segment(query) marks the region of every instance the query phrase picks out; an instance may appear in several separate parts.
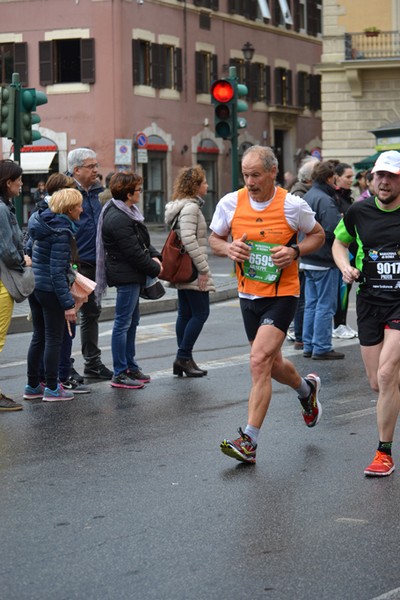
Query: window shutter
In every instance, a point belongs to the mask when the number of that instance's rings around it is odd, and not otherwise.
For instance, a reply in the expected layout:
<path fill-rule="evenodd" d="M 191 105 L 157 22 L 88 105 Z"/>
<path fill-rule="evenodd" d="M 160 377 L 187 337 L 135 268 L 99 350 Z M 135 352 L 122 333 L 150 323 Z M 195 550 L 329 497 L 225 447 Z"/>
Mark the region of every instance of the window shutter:
<path fill-rule="evenodd" d="M 81 83 L 95 84 L 95 41 L 92 37 L 88 39 L 80 39 L 81 59 Z"/>
<path fill-rule="evenodd" d="M 269 105 L 271 104 L 271 68 L 268 64 L 264 67 L 265 79 L 265 103 Z"/>
<path fill-rule="evenodd" d="M 211 0 L 210 7 L 212 10 L 217 11 L 219 10 L 219 0 Z"/>
<path fill-rule="evenodd" d="M 248 85 L 248 89 L 249 91 L 248 96 L 251 101 L 254 102 L 258 101 L 260 98 L 259 90 L 260 84 L 259 72 L 260 65 L 257 63 L 250 63 L 250 73 Z"/>
<path fill-rule="evenodd" d="M 316 0 L 307 0 L 307 33 L 310 35 L 316 36 L 318 32 L 318 18 L 316 6 Z"/>
<path fill-rule="evenodd" d="M 310 75 L 310 108 L 313 112 L 321 109 L 321 75 Z"/>
<path fill-rule="evenodd" d="M 298 32 L 300 29 L 300 1 L 298 0 L 293 0 L 293 26 L 294 30 Z"/>
<path fill-rule="evenodd" d="M 211 81 L 210 83 L 218 79 L 218 56 L 216 55 L 212 55 L 211 68 Z"/>
<path fill-rule="evenodd" d="M 164 66 L 162 62 L 162 53 L 163 49 L 161 45 L 157 44 L 151 44 L 151 57 L 152 65 L 151 63 L 152 81 L 152 87 L 160 89 L 160 88 L 165 87 L 165 71 Z"/>
<path fill-rule="evenodd" d="M 200 52 L 195 52 L 195 94 L 199 94 L 203 93 L 202 76 L 202 68 L 203 64 L 202 55 Z"/>
<path fill-rule="evenodd" d="M 39 41 L 39 79 L 42 86 L 52 85 L 54 82 L 53 59 L 53 43 L 50 41 Z"/>
<path fill-rule="evenodd" d="M 134 39 L 132 41 L 132 61 L 133 71 L 132 75 L 133 79 L 132 81 L 133 85 L 140 85 L 140 40 Z"/>
<path fill-rule="evenodd" d="M 228 0 L 228 13 L 231 14 L 235 14 L 235 0 Z"/>
<path fill-rule="evenodd" d="M 275 104 L 280 105 L 284 104 L 283 103 L 282 92 L 282 81 L 281 70 L 280 68 L 276 68 L 274 72 L 275 84 Z"/>
<path fill-rule="evenodd" d="M 305 81 L 306 73 L 302 72 L 298 72 L 297 77 L 297 102 L 299 107 L 303 107 L 303 109 L 306 105 L 305 96 Z"/>
<path fill-rule="evenodd" d="M 289 106 L 293 106 L 293 96 L 292 75 L 292 71 L 287 69 L 286 74 L 286 105 Z"/>
<path fill-rule="evenodd" d="M 174 57 L 175 77 L 174 86 L 177 91 L 182 91 L 183 87 L 182 64 L 182 49 L 177 46 L 174 50 Z"/>
<path fill-rule="evenodd" d="M 22 86 L 28 86 L 28 70 L 27 49 L 27 45 L 26 41 L 21 43 L 14 43 L 14 72 L 19 73 L 20 77 L 20 82 Z"/>

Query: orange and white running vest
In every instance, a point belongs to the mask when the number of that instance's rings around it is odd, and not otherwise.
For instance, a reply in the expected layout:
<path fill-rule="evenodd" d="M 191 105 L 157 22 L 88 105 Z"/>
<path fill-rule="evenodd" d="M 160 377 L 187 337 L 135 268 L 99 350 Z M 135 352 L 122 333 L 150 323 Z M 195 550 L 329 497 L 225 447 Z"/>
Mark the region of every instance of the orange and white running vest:
<path fill-rule="evenodd" d="M 289 245 L 297 242 L 297 233 L 288 223 L 284 213 L 284 204 L 287 191 L 277 186 L 274 198 L 267 208 L 261 211 L 254 210 L 251 206 L 247 188 L 238 189 L 238 201 L 231 225 L 232 239 L 242 238 L 243 233 L 247 234 L 247 242 L 251 247 L 250 259 L 242 263 L 236 263 L 236 272 L 239 292 L 262 297 L 298 296 L 300 292 L 297 261 L 293 261 L 289 267 L 281 270 L 274 266 L 270 254 L 271 247 L 278 245 Z"/>

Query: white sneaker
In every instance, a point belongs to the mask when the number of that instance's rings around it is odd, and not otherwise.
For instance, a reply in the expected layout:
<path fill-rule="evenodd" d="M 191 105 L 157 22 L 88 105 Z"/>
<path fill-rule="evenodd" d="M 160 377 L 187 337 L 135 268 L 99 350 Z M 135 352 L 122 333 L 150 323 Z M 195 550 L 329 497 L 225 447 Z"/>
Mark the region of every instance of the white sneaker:
<path fill-rule="evenodd" d="M 358 337 L 358 332 L 353 329 L 348 325 L 345 326 L 348 331 L 353 334 L 353 337 Z"/>
<path fill-rule="evenodd" d="M 332 332 L 332 336 L 333 338 L 346 339 L 351 339 L 355 337 L 356 337 L 356 333 L 352 330 L 351 331 L 346 327 L 348 326 L 340 324 L 335 330 L 334 328 Z"/>

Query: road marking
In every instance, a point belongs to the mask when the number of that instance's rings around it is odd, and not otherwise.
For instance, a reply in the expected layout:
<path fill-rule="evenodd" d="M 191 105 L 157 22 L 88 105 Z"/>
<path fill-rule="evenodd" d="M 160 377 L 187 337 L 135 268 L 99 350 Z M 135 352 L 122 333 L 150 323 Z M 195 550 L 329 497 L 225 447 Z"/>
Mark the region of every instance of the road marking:
<path fill-rule="evenodd" d="M 371 600 L 400 600 L 400 588 L 397 588 L 392 590 L 377 597 L 372 598 Z"/>
<path fill-rule="evenodd" d="M 372 415 L 376 413 L 376 407 L 374 406 L 369 408 L 368 408 L 341 414 L 334 417 L 334 419 L 354 419 L 366 416 Z"/>
<path fill-rule="evenodd" d="M 335 522 L 344 523 L 364 524 L 368 524 L 369 522 L 368 520 L 362 519 L 348 518 L 343 517 L 335 519 Z"/>

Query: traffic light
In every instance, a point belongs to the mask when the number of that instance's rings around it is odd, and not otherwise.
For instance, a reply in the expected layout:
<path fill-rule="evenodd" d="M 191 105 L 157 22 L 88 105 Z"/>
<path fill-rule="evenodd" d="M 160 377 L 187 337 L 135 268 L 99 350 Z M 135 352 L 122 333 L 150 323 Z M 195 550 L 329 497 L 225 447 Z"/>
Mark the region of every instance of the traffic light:
<path fill-rule="evenodd" d="M 41 138 L 41 134 L 36 130 L 32 130 L 32 125 L 40 123 L 41 119 L 38 115 L 31 112 L 36 110 L 37 106 L 47 103 L 48 101 L 46 94 L 33 88 L 21 88 L 19 91 L 19 102 L 20 124 L 20 141 L 22 146 L 31 144 L 32 142 Z"/>
<path fill-rule="evenodd" d="M 235 114 L 235 81 L 228 79 L 215 80 L 211 87 L 212 104 L 215 106 L 214 111 L 215 136 L 225 139 L 232 139 L 235 133 L 234 112 Z"/>
<path fill-rule="evenodd" d="M 236 86 L 236 113 L 242 112 L 246 112 L 248 109 L 248 104 L 243 98 L 248 95 L 248 90 L 247 86 L 243 84 L 237 83 Z M 247 120 L 243 117 L 237 117 L 237 126 L 239 129 L 247 126 Z"/>
<path fill-rule="evenodd" d="M 15 88 L 7 86 L 0 86 L 0 137 L 13 139 L 14 135 L 14 125 L 15 103 Z"/>

